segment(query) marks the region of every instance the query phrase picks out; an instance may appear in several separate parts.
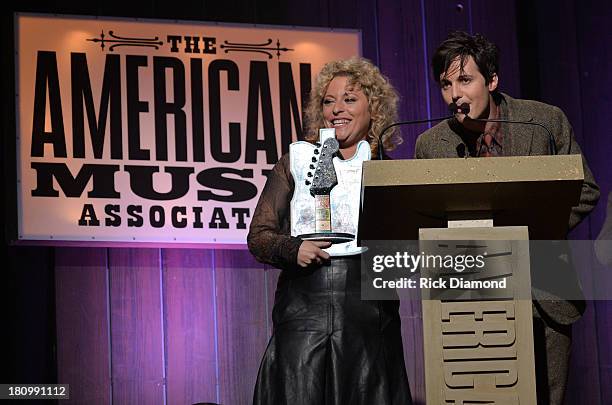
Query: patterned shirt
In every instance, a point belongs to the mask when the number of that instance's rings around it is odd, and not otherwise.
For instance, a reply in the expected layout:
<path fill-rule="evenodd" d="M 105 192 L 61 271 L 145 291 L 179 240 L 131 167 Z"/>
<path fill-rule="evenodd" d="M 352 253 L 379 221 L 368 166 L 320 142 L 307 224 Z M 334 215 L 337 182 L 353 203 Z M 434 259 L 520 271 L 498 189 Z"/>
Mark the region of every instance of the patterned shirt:
<path fill-rule="evenodd" d="M 489 128 L 477 138 L 475 148 L 477 157 L 488 157 L 503 156 L 503 147 L 502 147 L 504 136 L 503 132 L 501 129 L 501 123 L 495 122 L 489 124 Z M 495 115 L 490 119 L 501 119 L 502 106 L 498 104 Z"/>

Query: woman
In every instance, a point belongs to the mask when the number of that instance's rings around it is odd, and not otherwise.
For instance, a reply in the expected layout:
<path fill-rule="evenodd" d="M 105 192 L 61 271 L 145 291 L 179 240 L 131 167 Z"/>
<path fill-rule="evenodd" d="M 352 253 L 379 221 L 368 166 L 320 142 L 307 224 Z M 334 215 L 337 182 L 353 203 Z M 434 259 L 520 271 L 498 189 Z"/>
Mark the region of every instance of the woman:
<path fill-rule="evenodd" d="M 360 297 L 360 256 L 332 258 L 323 250 L 331 245 L 327 242 L 306 241 L 290 236 L 290 203 L 295 185 L 289 167 L 289 156 L 285 154 L 275 166 L 269 175 L 252 220 L 248 240 L 249 249 L 259 261 L 270 264 L 283 270 L 278 281 L 273 312 L 274 331 L 261 363 L 255 391 L 254 404 L 261 405 L 290 404 L 378 405 L 411 403 L 404 362 L 397 301 L 362 301 Z M 309 126 L 307 139 L 314 141 L 318 138 L 318 128 L 335 128 L 342 158 L 352 157 L 360 140 L 368 140 L 374 157 L 379 146 L 378 136 L 383 128 L 396 120 L 398 98 L 394 89 L 374 65 L 361 57 L 328 63 L 324 66 L 311 93 L 307 116 Z M 389 130 L 381 142 L 388 151 L 400 142 Z"/>

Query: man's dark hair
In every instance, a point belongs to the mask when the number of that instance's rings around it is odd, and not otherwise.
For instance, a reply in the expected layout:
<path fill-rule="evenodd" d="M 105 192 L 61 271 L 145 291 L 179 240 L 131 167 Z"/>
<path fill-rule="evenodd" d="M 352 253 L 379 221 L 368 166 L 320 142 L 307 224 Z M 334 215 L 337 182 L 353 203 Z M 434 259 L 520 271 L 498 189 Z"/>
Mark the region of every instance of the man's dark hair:
<path fill-rule="evenodd" d="M 473 58 L 480 72 L 485 77 L 485 83 L 488 85 L 494 74 L 498 73 L 499 65 L 499 51 L 498 47 L 483 36 L 479 34 L 471 35 L 462 31 L 455 31 L 450 34 L 445 41 L 442 42 L 434 54 L 432 60 L 432 64 L 434 79 L 438 84 L 440 81 L 440 76 L 447 71 L 451 64 L 458 58 L 460 62 L 460 68 L 463 69 L 469 57 Z"/>

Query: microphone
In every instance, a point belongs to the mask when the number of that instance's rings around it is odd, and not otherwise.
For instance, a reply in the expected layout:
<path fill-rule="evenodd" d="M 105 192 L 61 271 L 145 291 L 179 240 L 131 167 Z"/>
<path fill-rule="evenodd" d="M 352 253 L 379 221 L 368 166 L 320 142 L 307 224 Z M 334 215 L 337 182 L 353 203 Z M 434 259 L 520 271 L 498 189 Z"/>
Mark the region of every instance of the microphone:
<path fill-rule="evenodd" d="M 448 116 L 444 117 L 441 117 L 429 119 L 423 119 L 407 121 L 402 121 L 391 124 L 387 126 L 383 129 L 378 137 L 378 160 L 383 160 L 383 151 L 382 138 L 386 131 L 396 126 L 414 124 L 433 122 L 437 121 L 441 121 L 453 118 L 453 116 Z M 469 110 L 469 105 L 468 108 Z"/>
<path fill-rule="evenodd" d="M 540 123 L 532 121 L 518 121 L 502 119 L 480 119 L 472 118 L 467 115 L 470 110 L 469 104 L 465 103 L 458 105 L 453 101 L 448 107 L 450 111 L 454 114 L 461 113 L 465 114 L 467 119 L 470 120 L 480 122 L 492 122 L 514 124 L 518 124 L 538 126 L 542 128 L 547 132 L 549 139 L 549 150 L 551 155 L 557 155 L 557 150 L 555 141 L 551 131 L 544 125 Z"/>
<path fill-rule="evenodd" d="M 462 103 L 461 105 L 458 105 L 454 102 L 452 102 L 448 107 L 451 113 L 453 114 L 462 113 L 466 115 L 470 112 L 470 105 L 466 103 Z"/>

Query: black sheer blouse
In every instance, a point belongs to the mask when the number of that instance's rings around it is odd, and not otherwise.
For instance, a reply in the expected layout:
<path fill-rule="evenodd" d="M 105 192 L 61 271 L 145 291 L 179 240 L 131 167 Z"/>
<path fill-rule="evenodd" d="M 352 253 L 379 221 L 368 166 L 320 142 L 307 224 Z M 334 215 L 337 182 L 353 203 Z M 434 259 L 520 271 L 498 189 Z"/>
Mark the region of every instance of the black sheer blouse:
<path fill-rule="evenodd" d="M 294 181 L 290 171 L 290 165 L 289 154 L 284 154 L 270 172 L 254 213 L 247 238 L 248 248 L 258 261 L 269 264 L 283 270 L 298 268 L 297 259 L 298 251 L 302 242 L 300 238 L 290 236 L 290 203 L 294 190 Z"/>

